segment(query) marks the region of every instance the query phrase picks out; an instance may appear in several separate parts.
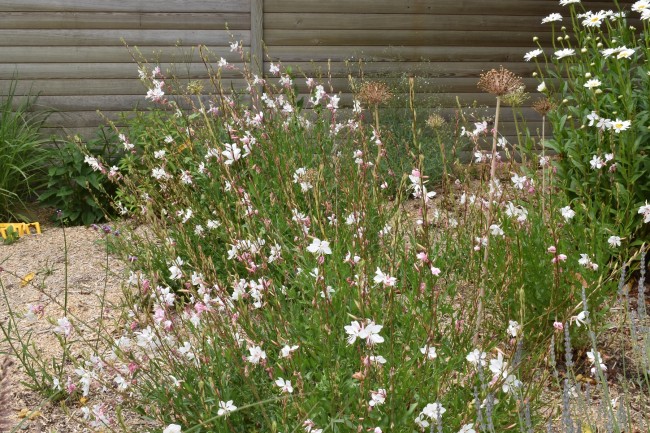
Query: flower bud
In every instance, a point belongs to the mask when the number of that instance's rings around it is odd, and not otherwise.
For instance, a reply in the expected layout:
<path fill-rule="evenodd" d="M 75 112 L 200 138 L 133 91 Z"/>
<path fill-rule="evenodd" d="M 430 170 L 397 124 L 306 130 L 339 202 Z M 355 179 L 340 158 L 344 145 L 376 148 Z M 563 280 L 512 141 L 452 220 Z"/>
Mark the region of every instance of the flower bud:
<path fill-rule="evenodd" d="M 562 26 L 561 29 L 561 31 L 564 31 L 562 32 L 566 31 L 566 26 Z"/>
<path fill-rule="evenodd" d="M 537 77 L 538 73 L 536 71 L 532 73 L 533 78 L 534 77 Z"/>
<path fill-rule="evenodd" d="M 596 89 L 595 92 L 597 94 L 601 94 L 603 93 L 602 89 Z"/>
<path fill-rule="evenodd" d="M 592 74 L 590 72 L 586 72 L 588 73 L 585 73 L 585 78 L 587 78 L 588 79 L 592 77 Z"/>
<path fill-rule="evenodd" d="M 588 50 L 586 50 L 588 49 L 583 47 L 581 50 L 581 53 L 587 53 Z"/>
<path fill-rule="evenodd" d="M 566 98 L 562 100 L 563 105 L 564 104 L 568 103 L 568 98 L 567 100 Z"/>
<path fill-rule="evenodd" d="M 559 36 L 555 39 L 559 42 L 561 42 L 563 38 L 560 36 Z"/>
<path fill-rule="evenodd" d="M 599 49 L 603 47 L 603 44 L 599 42 L 597 45 L 597 49 L 598 47 Z"/>
<path fill-rule="evenodd" d="M 567 34 L 564 38 L 564 40 L 567 40 L 567 42 L 570 38 L 569 34 L 568 36 Z"/>
<path fill-rule="evenodd" d="M 536 36 L 533 37 L 533 42 L 536 42 L 540 39 Z"/>

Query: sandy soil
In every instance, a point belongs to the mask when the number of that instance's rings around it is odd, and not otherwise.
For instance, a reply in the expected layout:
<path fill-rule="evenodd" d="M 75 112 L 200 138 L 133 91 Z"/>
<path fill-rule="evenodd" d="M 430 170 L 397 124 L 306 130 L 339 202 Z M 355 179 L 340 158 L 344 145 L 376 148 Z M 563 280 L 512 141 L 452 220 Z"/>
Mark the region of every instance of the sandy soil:
<path fill-rule="evenodd" d="M 12 245 L 0 245 L 0 289 L 7 295 L 0 300 L 0 322 L 7 327 L 10 308 L 13 312 L 25 313 L 29 305 L 42 305 L 44 309 L 43 315 L 34 321 L 23 317 L 16 322 L 21 334 L 31 333 L 32 340 L 45 359 L 61 359 L 62 350 L 53 332 L 57 320 L 63 316 L 62 304 L 67 286 L 69 315 L 87 323 L 90 328 L 97 323 L 103 305 L 105 315 L 110 315 L 121 294 L 124 266 L 121 262 L 107 254 L 105 246 L 101 241 L 103 233 L 84 227 L 62 228 L 44 225 L 41 235 L 25 236 Z M 10 410 L 15 425 L 22 422 L 19 431 L 36 432 L 76 432 L 89 431 L 80 423 L 82 402 L 69 402 L 64 406 L 47 402 L 37 393 L 29 390 L 20 382 L 28 379 L 20 365 L 14 365 L 10 381 Z M 0 351 L 5 352 L 10 348 L 3 334 L 0 338 Z M 83 338 L 92 339 L 94 333 L 89 329 L 83 332 Z M 66 273 L 66 243 L 67 247 L 67 278 Z M 92 405 L 94 401 L 87 401 L 86 405 Z M 33 415 L 28 415 L 30 411 L 38 411 Z M 73 346 L 72 355 L 77 355 Z"/>

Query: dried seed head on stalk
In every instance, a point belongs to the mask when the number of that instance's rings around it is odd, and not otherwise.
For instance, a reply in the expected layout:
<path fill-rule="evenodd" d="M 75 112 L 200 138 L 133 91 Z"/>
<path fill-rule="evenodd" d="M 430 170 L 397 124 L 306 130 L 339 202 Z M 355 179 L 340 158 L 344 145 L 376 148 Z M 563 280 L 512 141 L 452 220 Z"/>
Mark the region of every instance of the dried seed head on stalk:
<path fill-rule="evenodd" d="M 373 106 L 382 104 L 388 101 L 392 98 L 392 94 L 389 88 L 385 83 L 372 81 L 362 83 L 359 93 L 359 98 L 368 105 Z"/>
<path fill-rule="evenodd" d="M 537 100 L 532 104 L 532 108 L 538 113 L 543 116 L 547 116 L 545 115 L 550 111 L 554 109 L 554 104 L 547 98 L 541 98 Z"/>
<path fill-rule="evenodd" d="M 485 73 L 481 74 L 478 84 L 479 89 L 497 96 L 502 96 L 507 94 L 516 92 L 520 88 L 524 86 L 523 79 L 512 72 L 506 69 L 501 66 L 499 70 L 493 69 Z"/>
<path fill-rule="evenodd" d="M 0 362 L 0 431 L 7 431 L 11 427 L 10 412 L 11 405 L 9 391 L 10 391 L 9 376 L 10 369 L 13 363 L 9 357 L 4 357 Z"/>
<path fill-rule="evenodd" d="M 503 100 L 504 104 L 515 107 L 521 106 L 529 97 L 529 94 L 525 92 L 525 86 L 522 85 L 514 91 L 506 94 L 503 96 Z"/>
<path fill-rule="evenodd" d="M 430 115 L 426 122 L 427 126 L 428 126 L 433 129 L 437 129 L 442 127 L 446 122 L 444 118 L 438 114 L 433 114 L 431 115 Z"/>

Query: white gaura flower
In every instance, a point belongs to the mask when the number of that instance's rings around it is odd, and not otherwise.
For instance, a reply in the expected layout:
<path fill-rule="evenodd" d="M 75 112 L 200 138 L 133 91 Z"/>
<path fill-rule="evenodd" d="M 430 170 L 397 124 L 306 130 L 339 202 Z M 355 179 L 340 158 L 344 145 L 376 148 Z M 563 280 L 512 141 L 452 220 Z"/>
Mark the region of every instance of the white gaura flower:
<path fill-rule="evenodd" d="M 437 403 L 430 403 L 422 410 L 421 414 L 426 416 L 432 420 L 436 420 L 441 417 L 447 411 L 441 404 L 436 402 Z"/>
<path fill-rule="evenodd" d="M 604 160 L 599 156 L 597 155 L 593 155 L 592 159 L 590 161 L 590 165 L 592 169 L 597 170 L 601 169 L 605 164 Z"/>
<path fill-rule="evenodd" d="M 489 228 L 491 235 L 496 236 L 504 236 L 504 232 L 499 225 L 495 224 L 492 224 Z"/>
<path fill-rule="evenodd" d="M 585 88 L 592 89 L 599 87 L 602 84 L 600 80 L 596 78 L 592 78 L 594 79 L 589 79 L 584 85 Z"/>
<path fill-rule="evenodd" d="M 557 13 L 551 13 L 551 14 L 544 18 L 541 22 L 543 24 L 551 22 L 557 22 L 562 21 L 562 17 L 561 14 Z"/>
<path fill-rule="evenodd" d="M 475 366 L 479 366 L 478 365 L 480 362 L 481 366 L 486 366 L 486 360 L 487 354 L 477 349 L 475 349 L 466 356 L 466 360 Z"/>
<path fill-rule="evenodd" d="M 367 319 L 367 324 L 361 331 L 358 338 L 366 340 L 366 344 L 370 346 L 384 342 L 384 338 L 378 334 L 384 326 L 382 325 L 375 324 L 375 322 Z"/>
<path fill-rule="evenodd" d="M 615 236 L 615 235 L 609 237 L 607 242 L 608 242 L 610 246 L 614 248 L 622 246 L 621 245 L 621 239 L 619 236 Z"/>
<path fill-rule="evenodd" d="M 507 329 L 507 334 L 513 338 L 517 338 L 520 335 L 522 328 L 520 324 L 516 321 L 509 320 L 509 325 Z"/>
<path fill-rule="evenodd" d="M 542 54 L 543 54 L 543 50 L 541 49 L 536 49 L 526 53 L 524 57 L 524 60 L 528 62 Z"/>
<path fill-rule="evenodd" d="M 253 346 L 255 347 L 250 347 L 248 348 L 250 355 L 246 359 L 253 364 L 259 364 L 261 361 L 266 359 L 266 355 L 265 351 L 262 350 L 260 346 Z"/>
<path fill-rule="evenodd" d="M 225 165 L 231 165 L 237 160 L 241 159 L 241 150 L 236 143 L 225 143 L 225 150 L 221 154 L 226 158 Z"/>
<path fill-rule="evenodd" d="M 473 428 L 475 424 L 471 423 L 470 424 L 466 424 L 462 426 L 458 433 L 476 433 L 476 430 Z"/>
<path fill-rule="evenodd" d="M 280 353 L 280 357 L 282 358 L 286 358 L 290 357 L 292 353 L 298 349 L 299 347 L 298 345 L 288 346 L 290 345 L 286 345 L 281 349 Z"/>
<path fill-rule="evenodd" d="M 397 279 L 388 275 L 383 273 L 380 269 L 381 268 L 377 267 L 375 276 L 373 277 L 373 281 L 377 284 L 383 284 L 385 288 L 386 287 L 394 287 L 396 284 Z"/>
<path fill-rule="evenodd" d="M 347 341 L 349 345 L 353 344 L 359 336 L 362 329 L 361 324 L 357 321 L 352 321 L 350 325 L 344 326 L 345 331 L 348 335 Z"/>
<path fill-rule="evenodd" d="M 590 351 L 586 353 L 588 359 L 592 365 L 591 372 L 592 376 L 596 376 L 595 375 L 597 371 L 595 364 L 598 363 L 600 367 L 601 371 L 606 372 L 607 370 L 607 366 L 603 363 L 603 359 L 599 351 L 594 352 Z"/>
<path fill-rule="evenodd" d="M 527 180 L 527 176 L 518 176 L 517 174 L 513 174 L 512 178 L 511 176 L 511 180 L 513 183 L 515 188 L 522 190 L 523 190 Z"/>
<path fill-rule="evenodd" d="M 290 381 L 286 381 L 281 377 L 279 377 L 275 382 L 276 385 L 280 388 L 281 392 L 286 393 L 292 393 L 293 389 L 292 385 Z"/>
<path fill-rule="evenodd" d="M 218 416 L 226 416 L 230 413 L 236 410 L 238 408 L 233 404 L 233 400 L 230 400 L 226 402 L 222 401 L 219 402 L 219 409 L 217 413 Z"/>
<path fill-rule="evenodd" d="M 62 317 L 64 318 L 59 318 L 57 321 L 57 325 L 59 325 L 54 328 L 54 332 L 58 334 L 62 335 L 66 338 L 70 336 L 73 330 L 73 327 L 71 323 L 67 317 Z"/>
<path fill-rule="evenodd" d="M 163 433 L 181 433 L 182 431 L 181 426 L 177 424 L 169 424 L 163 431 Z"/>
<path fill-rule="evenodd" d="M 321 240 L 317 238 L 314 238 L 311 244 L 307 248 L 308 251 L 314 254 L 319 256 L 326 255 L 331 255 L 332 251 L 329 245 L 329 242 L 325 240 Z"/>
<path fill-rule="evenodd" d="M 383 404 L 384 404 L 386 397 L 387 394 L 386 389 L 381 388 L 376 391 L 372 391 L 370 392 L 371 396 L 371 400 L 367 403 L 371 407 L 379 406 Z"/>
<path fill-rule="evenodd" d="M 600 120 L 600 116 L 594 111 L 593 111 L 588 115 L 587 116 L 587 120 L 589 120 L 588 126 L 594 126 L 594 124 Z M 586 83 L 585 86 L 586 88 Z"/>
<path fill-rule="evenodd" d="M 425 430 L 430 424 L 427 420 L 423 418 L 423 414 L 421 413 L 415 418 L 414 422 L 423 430 Z"/>
<path fill-rule="evenodd" d="M 569 57 L 575 55 L 575 50 L 571 48 L 567 48 L 565 49 L 559 50 L 554 53 L 557 59 L 563 59 L 561 58 Z"/>
<path fill-rule="evenodd" d="M 437 357 L 436 348 L 433 346 L 425 345 L 424 347 L 420 348 L 420 352 L 426 356 L 428 360 L 435 360 Z"/>
<path fill-rule="evenodd" d="M 585 324 L 587 319 L 588 319 L 588 311 L 582 311 L 576 316 L 572 316 L 570 319 L 571 323 L 575 322 L 575 324 L 579 327 Z"/>
<path fill-rule="evenodd" d="M 638 210 L 638 214 L 642 215 L 644 220 L 644 223 L 649 223 L 650 221 L 650 204 L 649 206 L 647 199 L 644 206 L 643 204 Z"/>
<path fill-rule="evenodd" d="M 560 209 L 561 214 L 565 220 L 566 221 L 568 221 L 572 219 L 575 215 L 575 211 L 570 208 L 572 207 L 568 206 L 564 207 Z"/>

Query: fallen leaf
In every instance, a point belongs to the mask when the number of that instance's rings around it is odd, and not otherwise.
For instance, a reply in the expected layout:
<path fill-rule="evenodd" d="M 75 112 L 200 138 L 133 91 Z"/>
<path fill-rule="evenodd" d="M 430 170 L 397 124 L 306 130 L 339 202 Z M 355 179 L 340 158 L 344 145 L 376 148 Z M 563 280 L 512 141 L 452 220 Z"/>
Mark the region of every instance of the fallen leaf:
<path fill-rule="evenodd" d="M 39 411 L 32 411 L 26 408 L 22 408 L 19 412 L 17 416 L 21 419 L 26 418 L 26 417 L 30 420 L 32 420 L 42 415 L 43 414 Z"/>
<path fill-rule="evenodd" d="M 35 276 L 35 272 L 31 272 L 26 275 L 25 275 L 21 281 L 21 287 L 25 287 L 31 281 L 32 281 Z"/>

